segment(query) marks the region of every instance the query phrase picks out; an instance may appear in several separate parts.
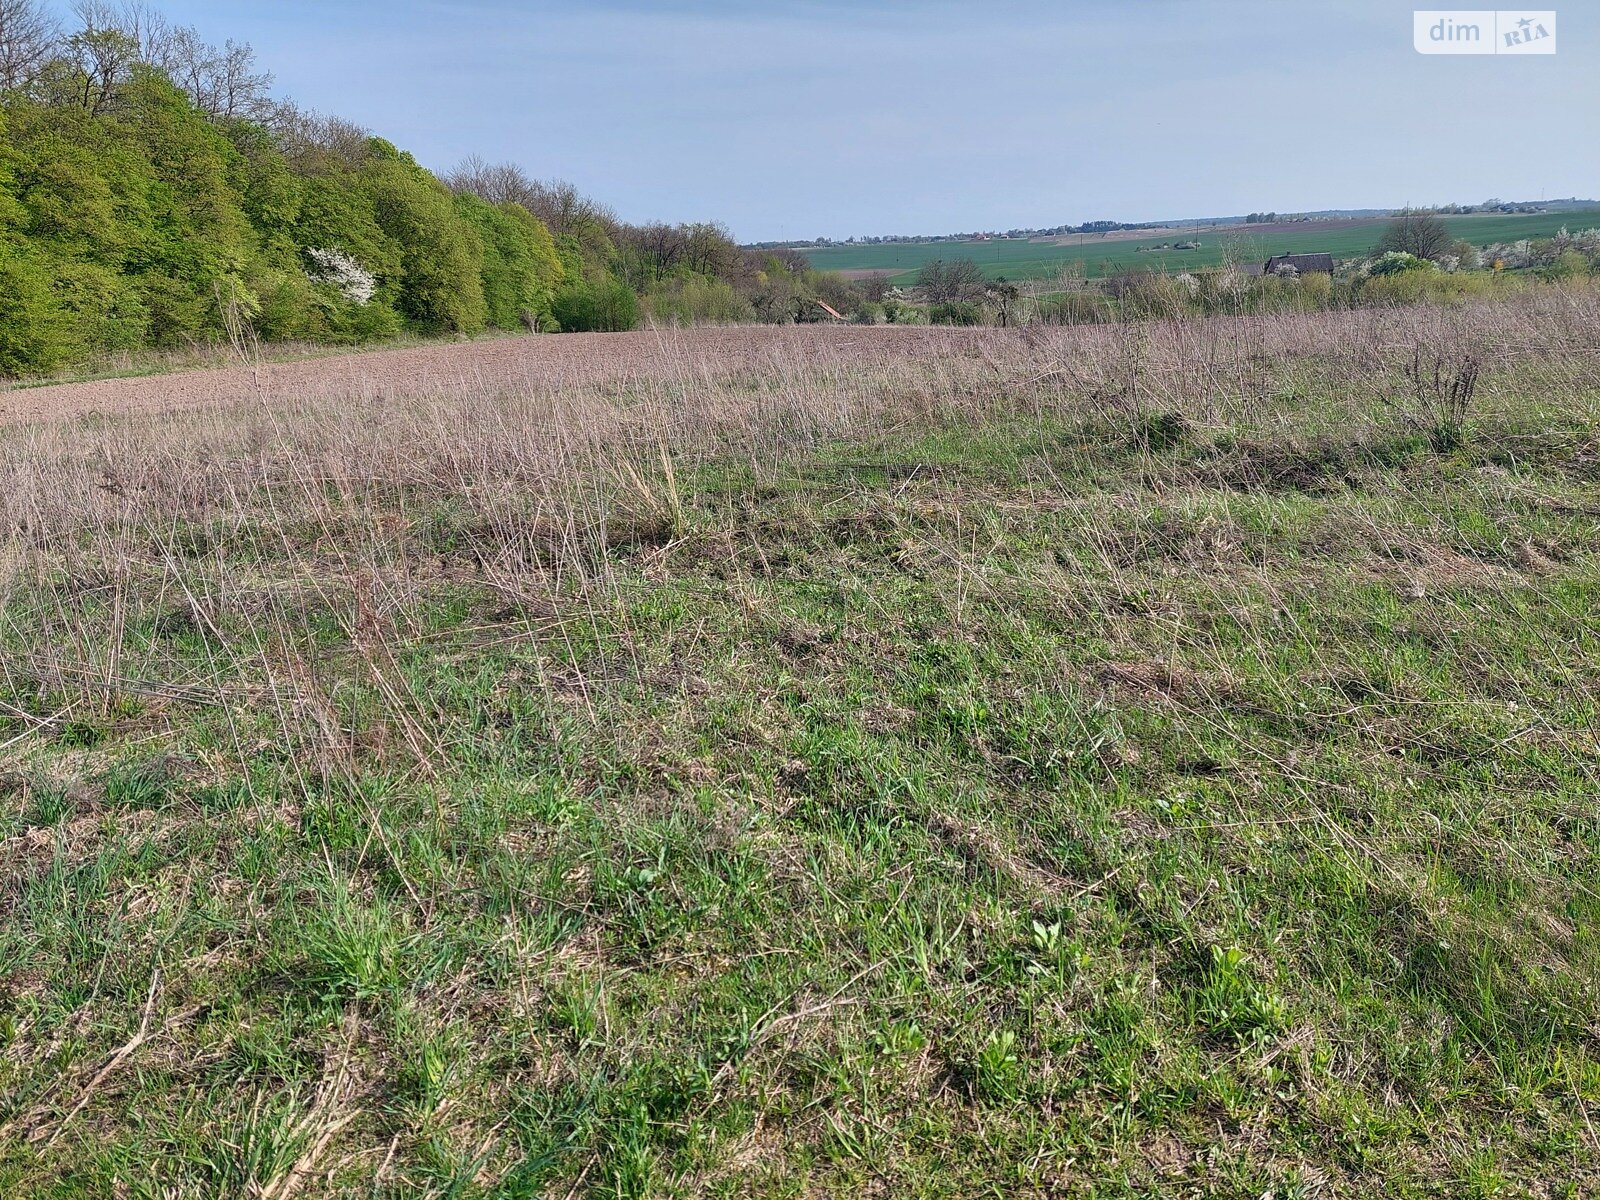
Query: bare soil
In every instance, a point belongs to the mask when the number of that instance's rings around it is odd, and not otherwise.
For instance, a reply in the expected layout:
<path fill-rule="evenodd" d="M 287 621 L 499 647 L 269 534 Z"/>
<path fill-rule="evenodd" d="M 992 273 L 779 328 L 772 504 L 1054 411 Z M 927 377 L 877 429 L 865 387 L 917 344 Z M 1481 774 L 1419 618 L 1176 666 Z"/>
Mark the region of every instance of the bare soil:
<path fill-rule="evenodd" d="M 0 423 L 234 406 L 252 401 L 343 396 L 382 402 L 471 388 L 477 391 L 508 392 L 527 387 L 603 385 L 675 375 L 698 379 L 846 351 L 853 358 L 881 353 L 898 357 L 937 356 L 974 345 L 976 331 L 953 328 L 810 325 L 789 327 L 733 327 L 604 334 L 540 335 L 361 352 L 295 361 L 29 387 L 0 391 Z"/>

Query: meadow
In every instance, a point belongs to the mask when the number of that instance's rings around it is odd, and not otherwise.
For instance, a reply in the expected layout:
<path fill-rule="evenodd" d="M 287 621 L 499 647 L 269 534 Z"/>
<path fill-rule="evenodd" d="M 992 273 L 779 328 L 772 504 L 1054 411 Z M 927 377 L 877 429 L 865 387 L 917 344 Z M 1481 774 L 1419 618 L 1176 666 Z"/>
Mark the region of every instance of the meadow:
<path fill-rule="evenodd" d="M 1065 270 L 1090 278 L 1142 270 L 1184 271 L 1218 266 L 1227 261 L 1258 263 L 1277 253 L 1329 252 L 1337 259 L 1366 257 L 1380 238 L 1385 224 L 1384 220 L 1263 228 L 1241 225 L 1166 232 L 1151 238 L 1104 238 L 1093 235 L 1069 235 L 1061 239 L 930 242 L 808 248 L 803 251 L 815 269 L 887 272 L 895 284 L 910 285 L 923 265 L 935 259 L 970 258 L 980 266 L 986 278 L 1052 279 Z M 1470 215 L 1443 217 L 1454 235 L 1480 245 L 1551 236 L 1565 226 L 1575 231 L 1600 222 L 1593 213 L 1567 213 Z M 1149 247 L 1185 240 L 1199 240 L 1200 248 L 1191 251 L 1153 250 Z"/>
<path fill-rule="evenodd" d="M 420 370 L 396 356 L 350 357 L 322 389 L 269 368 L 183 377 L 190 399 L 165 411 L 67 391 L 28 391 L 0 441 L 0 1195 L 37 1197 L 1100 1197 L 1584 1197 L 1600 1189 L 1596 733 L 1600 702 L 1600 292 L 1573 285 L 1460 304 L 1023 330 L 746 329 L 493 342 Z"/>

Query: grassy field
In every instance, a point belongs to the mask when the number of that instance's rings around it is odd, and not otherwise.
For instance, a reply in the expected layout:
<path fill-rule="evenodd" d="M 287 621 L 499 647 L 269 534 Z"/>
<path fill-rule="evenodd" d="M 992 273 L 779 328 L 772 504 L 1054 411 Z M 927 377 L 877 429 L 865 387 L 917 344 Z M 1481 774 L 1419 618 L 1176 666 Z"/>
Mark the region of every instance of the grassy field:
<path fill-rule="evenodd" d="M 387 400 L 264 394 L 240 408 L 13 425 L 0 445 L 0 1195 L 36 1197 L 1233 1197 L 1581 1197 L 1600 1189 L 1596 733 L 1600 712 L 1600 295 L 1533 291 L 1492 305 L 977 334 L 916 358 L 863 330 L 828 331 L 834 343 L 707 368 L 685 334 L 606 384 L 495 383 Z M 1449 419 L 1429 381 L 1462 379 L 1482 363 L 1464 426 Z"/>
<path fill-rule="evenodd" d="M 1258 262 L 1273 254 L 1296 252 L 1331 252 L 1337 259 L 1366 256 L 1381 236 L 1385 222 L 1376 220 L 1364 224 L 1260 233 L 1247 226 L 1233 226 L 1134 240 L 1101 239 L 1093 236 L 1071 237 L 1061 244 L 1034 241 L 938 242 L 828 247 L 804 251 L 814 267 L 827 270 L 879 270 L 891 273 L 896 283 L 910 283 L 921 266 L 932 259 L 971 258 L 979 264 L 986 277 L 1017 280 L 1053 277 L 1067 266 L 1090 278 L 1136 270 L 1188 270 L 1219 265 L 1226 260 Z M 1478 245 L 1550 236 L 1564 226 L 1576 230 L 1600 224 L 1600 215 L 1581 213 L 1474 215 L 1444 218 L 1454 234 Z M 1194 251 L 1149 251 L 1152 245 L 1196 238 L 1202 246 Z"/>

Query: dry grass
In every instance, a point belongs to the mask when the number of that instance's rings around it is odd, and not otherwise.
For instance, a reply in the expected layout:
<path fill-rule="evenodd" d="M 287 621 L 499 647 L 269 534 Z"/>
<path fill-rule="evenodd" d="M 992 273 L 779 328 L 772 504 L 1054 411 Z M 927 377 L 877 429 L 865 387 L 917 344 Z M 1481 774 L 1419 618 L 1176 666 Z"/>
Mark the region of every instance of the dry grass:
<path fill-rule="evenodd" d="M 1032 331 L 726 331 L 439 350 L 341 359 L 317 388 L 288 373 L 191 376 L 176 410 L 14 423 L 0 444 L 0 1031 L 0 1190 L 41 1195 L 1039 1194 L 1578 1195 L 1598 1180 L 1593 874 L 1600 444 L 1600 295 L 1552 288 L 1507 303 Z M 1482 364 L 1471 408 L 1443 438 L 1417 363 Z"/>

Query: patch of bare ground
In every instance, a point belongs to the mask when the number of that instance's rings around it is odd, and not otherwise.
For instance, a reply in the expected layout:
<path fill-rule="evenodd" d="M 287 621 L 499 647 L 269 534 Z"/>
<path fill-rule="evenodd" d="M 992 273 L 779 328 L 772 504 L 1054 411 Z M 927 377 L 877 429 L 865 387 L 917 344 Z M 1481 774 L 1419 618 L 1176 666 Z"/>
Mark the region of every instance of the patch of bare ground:
<path fill-rule="evenodd" d="M 0 390 L 0 423 L 98 414 L 132 414 L 219 407 L 290 397 L 307 400 L 336 398 L 371 404 L 460 392 L 503 394 L 677 379 L 686 385 L 701 380 L 844 353 L 870 360 L 874 355 L 920 358 L 967 352 L 986 337 L 982 331 L 956 328 L 820 325 L 781 327 L 727 327 L 514 337 L 383 350 L 377 349 L 305 360 Z"/>

